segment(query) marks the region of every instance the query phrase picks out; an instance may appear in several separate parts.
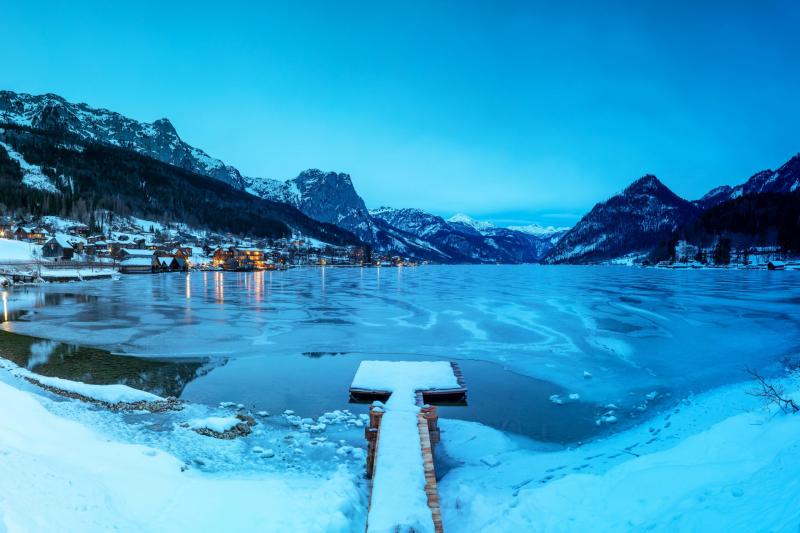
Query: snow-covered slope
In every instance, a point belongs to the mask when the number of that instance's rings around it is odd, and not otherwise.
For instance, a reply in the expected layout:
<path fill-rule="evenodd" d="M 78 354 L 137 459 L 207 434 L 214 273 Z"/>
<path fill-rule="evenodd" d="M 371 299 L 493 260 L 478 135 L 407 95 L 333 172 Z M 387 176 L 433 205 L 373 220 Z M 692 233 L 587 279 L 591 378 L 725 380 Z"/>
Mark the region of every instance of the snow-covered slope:
<path fill-rule="evenodd" d="M 28 163 L 22 156 L 6 143 L 0 141 L 0 150 L 4 150 L 10 159 L 18 165 L 22 174 L 22 182 L 25 186 L 56 194 L 60 192 L 58 188 L 53 182 L 51 178 L 46 175 L 40 166 Z"/>
<path fill-rule="evenodd" d="M 17 124 L 47 130 L 71 133 L 83 140 L 100 142 L 130 149 L 139 153 L 190 171 L 218 179 L 240 188 L 244 188 L 244 180 L 237 169 L 207 154 L 203 150 L 191 146 L 182 140 L 169 120 L 164 118 L 148 123 L 134 120 L 112 111 L 90 107 L 84 103 L 72 103 L 55 94 L 33 95 L 0 90 L 0 122 Z"/>
<path fill-rule="evenodd" d="M 29 242 L 0 238 L 0 261 L 30 261 L 37 257 L 41 257 L 41 246 Z"/>
<path fill-rule="evenodd" d="M 694 219 L 698 213 L 698 208 L 691 203 L 677 196 L 654 176 L 647 175 L 634 182 L 620 194 L 598 204 L 561 238 L 545 259 L 549 263 L 590 263 L 607 261 L 625 257 L 643 256 L 680 226 Z"/>

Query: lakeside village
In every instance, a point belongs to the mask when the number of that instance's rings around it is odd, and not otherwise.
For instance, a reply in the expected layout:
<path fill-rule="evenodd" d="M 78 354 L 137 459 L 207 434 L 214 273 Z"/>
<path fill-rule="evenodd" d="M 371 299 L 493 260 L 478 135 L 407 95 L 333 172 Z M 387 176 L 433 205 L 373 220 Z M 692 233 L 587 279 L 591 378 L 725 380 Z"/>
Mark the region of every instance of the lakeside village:
<path fill-rule="evenodd" d="M 675 243 L 673 261 L 661 261 L 654 265 L 644 263 L 643 266 L 654 266 L 658 268 L 684 269 L 689 268 L 732 268 L 760 270 L 764 269 L 771 270 L 800 269 L 800 258 L 791 257 L 786 254 L 780 246 L 732 246 L 729 241 L 720 245 L 719 241 L 714 246 L 704 247 L 694 245 L 684 240 L 679 240 Z"/>
<path fill-rule="evenodd" d="M 228 234 L 194 231 L 181 224 L 165 224 L 129 217 L 116 217 L 105 229 L 92 231 L 89 226 L 80 222 L 46 215 L 36 221 L 0 219 L 0 283 L 48 281 L 67 281 L 111 277 L 117 272 L 124 274 L 146 274 L 195 270 L 257 271 L 280 270 L 301 266 L 373 266 L 377 267 L 416 266 L 416 262 L 397 256 L 380 256 L 361 246 L 334 246 L 299 235 L 286 239 L 247 239 Z"/>
<path fill-rule="evenodd" d="M 233 235 L 194 230 L 181 223 L 166 224 L 130 217 L 106 215 L 108 221 L 100 229 L 81 222 L 54 216 L 45 216 L 38 219 L 0 217 L 0 285 L 44 281 L 70 281 L 111 277 L 117 274 L 147 274 L 196 270 L 258 271 L 281 270 L 304 266 L 383 267 L 416 266 L 417 262 L 408 258 L 373 254 L 369 248 L 358 246 L 334 246 L 300 235 L 291 238 L 253 240 Z M 715 246 L 704 248 L 680 240 L 675 243 L 673 259 L 652 264 L 645 260 L 639 265 L 673 269 L 726 268 L 778 270 L 800 270 L 800 260 L 787 256 L 779 246 Z M 632 256 L 609 263 L 632 265 L 642 259 Z"/>

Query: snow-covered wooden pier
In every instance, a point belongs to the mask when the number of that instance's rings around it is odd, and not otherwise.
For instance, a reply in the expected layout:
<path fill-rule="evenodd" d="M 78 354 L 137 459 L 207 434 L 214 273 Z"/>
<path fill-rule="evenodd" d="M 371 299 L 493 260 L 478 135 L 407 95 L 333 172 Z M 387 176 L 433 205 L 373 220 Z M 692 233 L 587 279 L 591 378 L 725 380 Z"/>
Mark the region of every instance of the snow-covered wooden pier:
<path fill-rule="evenodd" d="M 465 403 L 467 390 L 460 370 L 455 362 L 410 362 L 362 361 L 350 388 L 351 398 L 358 401 L 374 400 L 370 413 L 370 422 L 365 434 L 368 442 L 367 477 L 372 480 L 367 526 L 367 533 L 378 533 L 405 530 L 442 533 L 443 529 L 440 504 L 433 460 L 433 447 L 439 440 L 437 408 L 429 403 Z"/>

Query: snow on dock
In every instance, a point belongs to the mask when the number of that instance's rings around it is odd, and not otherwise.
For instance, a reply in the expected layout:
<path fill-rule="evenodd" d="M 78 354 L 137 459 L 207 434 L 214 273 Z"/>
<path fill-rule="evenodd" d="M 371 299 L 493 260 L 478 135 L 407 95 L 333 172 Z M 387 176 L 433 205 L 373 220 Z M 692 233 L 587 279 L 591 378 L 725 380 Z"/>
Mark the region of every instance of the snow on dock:
<path fill-rule="evenodd" d="M 435 407 L 423 405 L 425 397 L 465 399 L 466 391 L 460 371 L 454 362 L 406 362 L 362 361 L 349 389 L 353 399 L 388 398 L 385 405 L 376 400 L 370 412 L 370 425 L 365 431 L 368 443 L 367 475 L 372 481 L 367 527 L 367 533 L 410 531 L 422 533 L 443 531 L 440 506 L 433 461 L 432 447 L 438 440 L 439 434 Z"/>
<path fill-rule="evenodd" d="M 421 391 L 425 402 L 434 403 L 438 401 L 463 402 L 466 397 L 467 390 L 464 384 L 461 371 L 456 362 L 438 361 L 417 362 L 409 361 L 362 361 L 351 384 L 350 391 L 351 398 L 356 401 L 375 400 L 386 401 L 396 388 L 403 388 L 410 384 L 415 392 Z"/>
<path fill-rule="evenodd" d="M 395 362 L 383 361 L 362 361 L 351 384 L 351 389 L 393 392 L 399 388 L 406 388 L 410 386 L 415 390 L 432 390 L 455 389 L 460 387 L 451 363 L 444 361 L 421 362 L 409 361 L 399 361 Z"/>

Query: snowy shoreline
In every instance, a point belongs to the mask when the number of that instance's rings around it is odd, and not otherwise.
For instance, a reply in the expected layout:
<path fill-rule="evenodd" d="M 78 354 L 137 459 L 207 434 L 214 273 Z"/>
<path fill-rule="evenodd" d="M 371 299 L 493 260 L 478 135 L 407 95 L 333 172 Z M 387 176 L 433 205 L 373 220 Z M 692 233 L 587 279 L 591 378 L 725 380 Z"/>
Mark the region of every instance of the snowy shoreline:
<path fill-rule="evenodd" d="M 527 441 L 473 422 L 442 420 L 442 443 L 436 453 L 449 467 L 439 484 L 447 531 L 510 531 L 655 530 L 764 529 L 788 531 L 800 524 L 800 486 L 795 475 L 800 469 L 800 415 L 781 414 L 747 393 L 755 384 L 744 382 L 715 389 L 683 400 L 675 406 L 621 432 L 562 451 L 541 451 Z M 0 402 L 16 408 L 0 410 L 0 501 L 0 524 L 9 530 L 66 531 L 94 531 L 110 524 L 146 531 L 208 530 L 237 527 L 255 531 L 362 531 L 366 517 L 365 488 L 354 473 L 342 467 L 322 477 L 287 468 L 268 474 L 243 471 L 224 475 L 186 470 L 178 458 L 162 450 L 106 437 L 107 428 L 87 426 L 52 411 L 44 392 L 25 391 L 0 378 Z M 795 399 L 800 399 L 800 376 L 796 371 L 780 381 Z M 51 507 L 36 506 L 42 494 L 62 499 Z M 241 446 L 248 436 L 236 442 L 211 439 L 221 446 Z M 28 480 L 25 490 L 18 490 L 22 479 Z M 75 406 L 79 414 L 92 406 Z"/>

